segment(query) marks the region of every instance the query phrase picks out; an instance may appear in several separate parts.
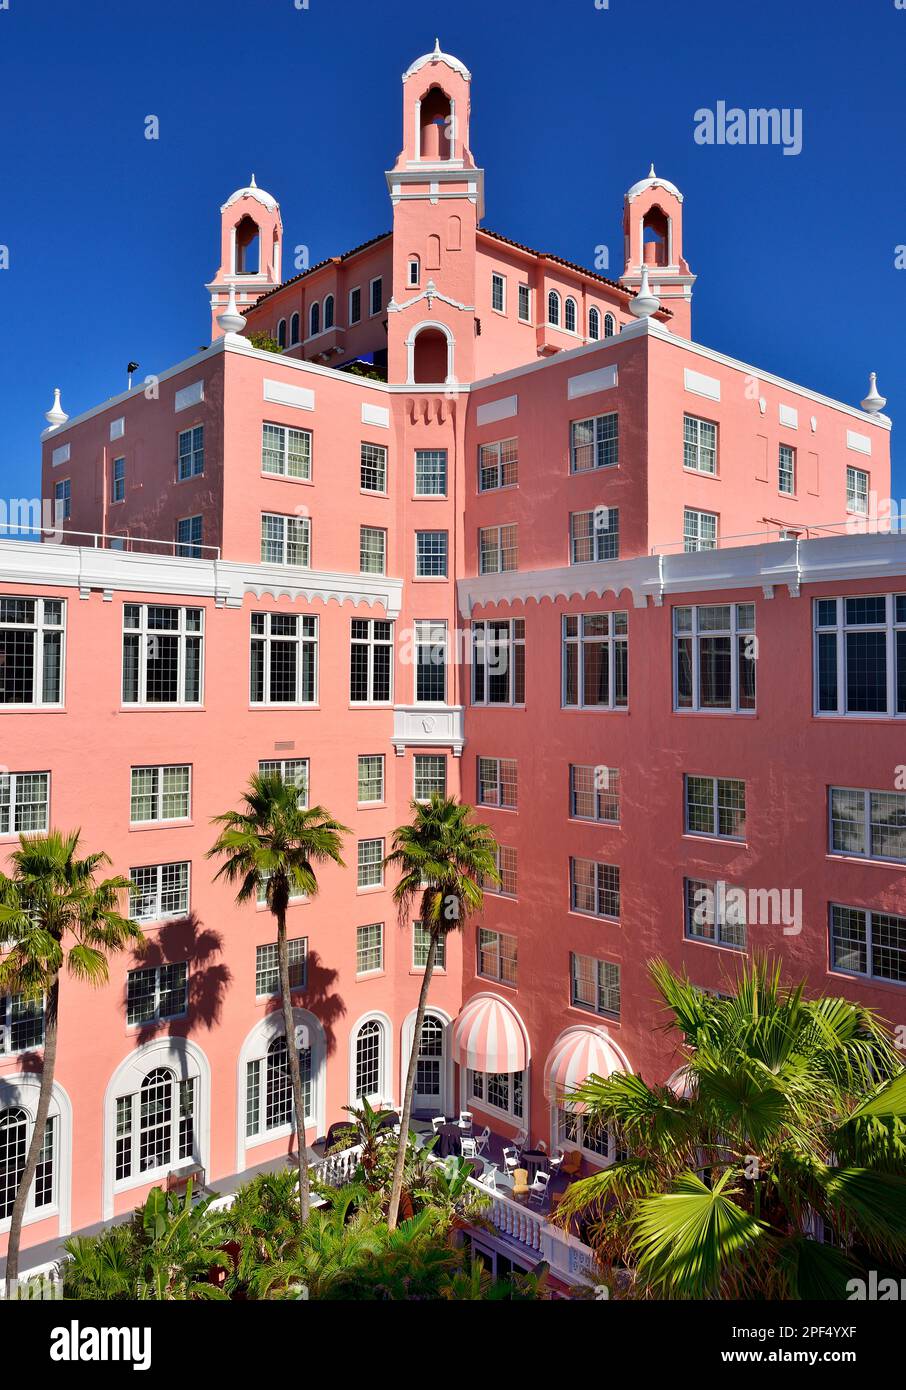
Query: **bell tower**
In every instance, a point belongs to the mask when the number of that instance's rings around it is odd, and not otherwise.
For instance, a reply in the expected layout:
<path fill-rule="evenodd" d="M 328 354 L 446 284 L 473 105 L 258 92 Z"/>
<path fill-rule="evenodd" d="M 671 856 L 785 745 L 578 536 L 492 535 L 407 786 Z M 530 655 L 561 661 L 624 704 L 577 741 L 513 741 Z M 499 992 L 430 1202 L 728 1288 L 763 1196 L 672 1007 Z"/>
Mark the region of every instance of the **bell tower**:
<path fill-rule="evenodd" d="M 231 287 L 235 287 L 237 304 L 240 310 L 252 303 L 264 292 L 280 283 L 283 229 L 279 205 L 274 197 L 258 187 L 253 173 L 249 185 L 234 192 L 221 209 L 221 261 L 213 280 L 206 287 L 210 294 L 212 315 L 212 342 L 223 332 L 217 317 L 225 311 Z"/>
<path fill-rule="evenodd" d="M 683 255 L 682 223 L 683 211 L 683 195 L 674 184 L 657 176 L 652 163 L 648 176 L 634 184 L 625 195 L 623 220 L 625 265 L 621 281 L 634 292 L 640 287 L 642 266 L 647 266 L 651 288 L 663 307 L 672 311 L 669 331 L 691 338 L 691 309 L 692 287 L 696 279 Z"/>

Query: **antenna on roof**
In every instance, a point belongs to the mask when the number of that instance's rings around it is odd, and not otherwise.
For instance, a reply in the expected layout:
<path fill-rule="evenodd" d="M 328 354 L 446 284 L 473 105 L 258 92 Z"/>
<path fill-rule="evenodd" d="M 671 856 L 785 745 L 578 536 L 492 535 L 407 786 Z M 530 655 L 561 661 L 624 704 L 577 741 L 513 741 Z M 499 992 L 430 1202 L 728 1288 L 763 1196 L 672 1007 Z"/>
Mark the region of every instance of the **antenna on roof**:
<path fill-rule="evenodd" d="M 132 361 L 130 361 L 127 366 L 127 370 L 128 384 L 127 389 L 131 391 L 132 387 L 132 379 L 133 373 L 139 369 L 139 363 Z"/>

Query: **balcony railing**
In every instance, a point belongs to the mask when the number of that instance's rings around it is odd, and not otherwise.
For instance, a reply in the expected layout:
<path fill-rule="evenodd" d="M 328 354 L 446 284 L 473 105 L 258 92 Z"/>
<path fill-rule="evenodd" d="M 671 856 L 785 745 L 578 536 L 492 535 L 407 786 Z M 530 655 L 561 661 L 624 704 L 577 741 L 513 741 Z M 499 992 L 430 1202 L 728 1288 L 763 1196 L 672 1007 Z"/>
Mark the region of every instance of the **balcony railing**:
<path fill-rule="evenodd" d="M 46 544 L 71 543 L 76 540 L 84 547 L 130 553 L 166 555 L 183 558 L 220 559 L 220 547 L 188 541 L 167 540 L 117 533 L 84 532 L 71 529 L 64 524 L 37 526 L 15 522 L 0 522 L 0 538 L 19 539 L 34 537 Z"/>
<path fill-rule="evenodd" d="M 714 545 L 697 545 L 693 551 L 685 552 L 686 538 L 651 546 L 650 555 L 662 555 L 717 550 L 756 545 L 772 542 L 818 539 L 842 535 L 887 534 L 897 534 L 902 529 L 897 518 L 884 523 L 863 513 L 854 512 L 844 522 L 809 524 L 797 521 L 785 526 L 766 526 L 757 531 L 727 535 L 717 535 Z"/>

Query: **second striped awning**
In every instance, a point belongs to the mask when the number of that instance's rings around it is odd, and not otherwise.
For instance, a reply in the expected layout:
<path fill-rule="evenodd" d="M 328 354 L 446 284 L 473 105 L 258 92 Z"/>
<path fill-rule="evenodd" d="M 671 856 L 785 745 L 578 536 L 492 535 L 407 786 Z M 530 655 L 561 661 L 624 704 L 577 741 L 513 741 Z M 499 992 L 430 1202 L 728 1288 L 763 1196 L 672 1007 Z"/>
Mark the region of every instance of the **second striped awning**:
<path fill-rule="evenodd" d="M 630 1070 L 622 1051 L 603 1031 L 579 1026 L 566 1031 L 557 1041 L 547 1059 L 544 1074 L 545 1096 L 552 1102 L 563 1103 L 569 1093 L 591 1076 L 606 1078 L 616 1071 Z M 574 1110 L 582 1110 L 585 1106 L 575 1105 Z"/>
<path fill-rule="evenodd" d="M 525 1070 L 528 1064 L 530 1052 L 523 1024 L 515 1010 L 502 999 L 491 995 L 478 995 L 465 1004 L 454 1026 L 453 1047 L 456 1060 L 463 1066 L 476 1071 L 499 1073 L 513 1073 Z"/>

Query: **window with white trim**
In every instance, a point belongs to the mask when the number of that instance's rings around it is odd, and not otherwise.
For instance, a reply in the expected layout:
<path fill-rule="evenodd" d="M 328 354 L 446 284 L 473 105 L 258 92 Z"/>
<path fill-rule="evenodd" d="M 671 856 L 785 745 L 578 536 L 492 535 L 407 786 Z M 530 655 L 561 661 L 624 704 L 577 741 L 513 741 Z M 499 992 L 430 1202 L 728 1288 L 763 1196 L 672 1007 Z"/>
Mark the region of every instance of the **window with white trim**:
<path fill-rule="evenodd" d="M 152 1069 L 144 1078 L 139 1091 L 115 1099 L 115 1181 L 121 1182 L 140 1174 L 163 1172 L 182 1161 L 195 1159 L 196 1078 L 180 1079 L 169 1067 Z"/>
<path fill-rule="evenodd" d="M 494 311 L 501 313 L 505 313 L 505 296 L 506 282 L 504 276 L 498 273 L 492 273 L 491 282 L 491 306 Z"/>
<path fill-rule="evenodd" d="M 674 709 L 695 711 L 720 710 L 735 713 L 750 713 L 756 709 L 756 666 L 755 603 L 676 606 L 673 611 L 674 653 Z"/>
<path fill-rule="evenodd" d="M 833 903 L 830 907 L 830 969 L 841 973 L 906 984 L 906 917 Z"/>
<path fill-rule="evenodd" d="M 281 349 L 285 349 L 287 345 L 287 324 L 285 318 L 281 318 L 278 322 L 277 329 L 277 341 L 278 345 Z"/>
<path fill-rule="evenodd" d="M 350 700 L 354 703 L 389 703 L 391 698 L 392 674 L 393 622 L 383 619 L 355 619 L 351 619 Z"/>
<path fill-rule="evenodd" d="M 309 569 L 311 561 L 311 518 L 267 513 L 261 513 L 261 562 Z"/>
<path fill-rule="evenodd" d="M 178 478 L 181 481 L 204 474 L 204 425 L 198 425 L 178 432 Z"/>
<path fill-rule="evenodd" d="M 524 1084 L 525 1074 L 521 1072 L 507 1074 L 499 1073 L 487 1073 L 469 1070 L 468 1074 L 470 1099 L 484 1109 L 492 1109 L 515 1121 L 524 1119 Z"/>
<path fill-rule="evenodd" d="M 416 562 L 415 573 L 418 578 L 446 578 L 448 571 L 447 567 L 448 557 L 448 534 L 446 530 L 416 531 Z"/>
<path fill-rule="evenodd" d="M 716 549 L 718 544 L 718 514 L 697 509 L 684 507 L 684 552 L 689 553 Z"/>
<path fill-rule="evenodd" d="M 869 472 L 852 466 L 847 466 L 846 473 L 846 511 L 862 515 L 867 515 L 868 509 L 869 483 Z"/>
<path fill-rule="evenodd" d="M 25 598 L 2 596 L 0 600 L 0 704 L 13 707 L 58 706 L 62 703 L 65 617 L 65 602 L 59 599 Z"/>
<path fill-rule="evenodd" d="M 595 307 L 590 307 L 588 317 L 588 336 L 591 341 L 596 341 L 600 339 L 600 315 L 599 310 Z"/>
<path fill-rule="evenodd" d="M 615 335 L 616 329 L 616 321 L 613 314 L 607 312 L 604 319 L 604 338 L 606 339 Z"/>
<path fill-rule="evenodd" d="M 578 320 L 576 300 L 571 297 L 567 297 L 564 306 L 564 327 L 567 332 L 574 333 L 577 331 L 577 318 Z"/>
<path fill-rule="evenodd" d="M 577 564 L 619 559 L 619 508 L 600 506 L 592 510 L 570 514 L 570 564 Z"/>
<path fill-rule="evenodd" d="M 519 284 L 518 289 L 518 317 L 521 322 L 528 323 L 531 321 L 531 291 L 529 285 L 525 284 Z"/>
<path fill-rule="evenodd" d="M 370 315 L 374 316 L 382 311 L 383 305 L 383 286 L 381 276 L 370 281 L 369 299 L 370 301 Z"/>
<path fill-rule="evenodd" d="M 518 863 L 517 850 L 513 847 L 498 844 L 494 852 L 494 858 L 499 876 L 499 882 L 489 877 L 482 879 L 482 887 L 485 893 L 516 898 L 518 883 Z"/>
<path fill-rule="evenodd" d="M 746 915 L 743 890 L 734 889 L 722 882 L 686 878 L 684 882 L 685 935 L 687 939 L 744 950 L 747 943 Z"/>
<path fill-rule="evenodd" d="M 816 713 L 858 716 L 880 716 L 897 717 L 906 714 L 906 594 L 880 594 L 814 600 L 815 638 L 814 676 Z"/>
<path fill-rule="evenodd" d="M 571 953 L 570 959 L 571 971 L 571 1003 L 573 1007 L 583 1008 L 610 1018 L 619 1019 L 621 1006 L 621 970 L 619 964 L 589 956 Z"/>
<path fill-rule="evenodd" d="M 136 766 L 131 769 L 130 824 L 187 820 L 191 813 L 191 764 L 167 765 Z"/>
<path fill-rule="evenodd" d="M 183 962 L 131 970 L 127 974 L 126 1001 L 126 1014 L 127 1024 L 134 1025 L 184 1016 L 188 1007 L 188 965 Z"/>
<path fill-rule="evenodd" d="M 42 1046 L 44 1042 L 45 1010 L 43 997 L 33 1000 L 20 992 L 0 996 L 0 1054 L 13 1055 Z"/>
<path fill-rule="evenodd" d="M 300 340 L 300 316 L 299 312 L 294 312 L 291 317 L 290 322 L 290 347 L 297 346 Z"/>
<path fill-rule="evenodd" d="M 269 705 L 294 705 L 315 703 L 317 698 L 318 636 L 318 617 L 312 615 L 266 612 L 251 612 L 250 675 L 250 704 Z"/>
<path fill-rule="evenodd" d="M 619 463 L 619 444 L 618 413 L 612 412 L 606 414 L 570 422 L 570 473 L 581 473 L 603 468 L 616 467 Z"/>
<path fill-rule="evenodd" d="M 382 971 L 384 967 L 384 932 L 383 923 L 374 923 L 356 927 L 356 974 L 361 975 Z"/>
<path fill-rule="evenodd" d="M 472 705 L 522 705 L 525 700 L 525 620 L 520 618 L 500 621 L 477 621 L 472 624 L 473 658 Z"/>
<path fill-rule="evenodd" d="M 415 754 L 413 759 L 414 769 L 414 799 L 419 802 L 428 802 L 433 795 L 446 796 L 446 757 L 442 754 Z"/>
<path fill-rule="evenodd" d="M 187 861 L 130 868 L 129 917 L 136 922 L 149 922 L 188 915 L 190 901 L 190 865 Z"/>
<path fill-rule="evenodd" d="M 518 569 L 518 527 L 514 524 L 479 528 L 478 541 L 479 573 L 484 574 L 512 571 Z"/>
<path fill-rule="evenodd" d="M 830 853 L 835 854 L 906 863 L 906 794 L 877 790 L 831 787 L 829 791 L 830 837 Z"/>
<path fill-rule="evenodd" d="M 617 611 L 607 613 L 574 615 L 564 615 L 562 621 L 562 704 L 564 708 L 603 708 L 620 709 L 628 707 L 628 611 Z"/>
<path fill-rule="evenodd" d="M 415 703 L 444 703 L 446 698 L 447 640 L 447 624 L 445 620 L 416 620 L 414 627 L 415 687 Z"/>
<path fill-rule="evenodd" d="M 350 325 L 360 322 L 362 314 L 361 311 L 361 287 L 355 287 L 349 291 L 349 321 Z"/>
<path fill-rule="evenodd" d="M 512 438 L 484 444 L 479 447 L 478 485 L 480 493 L 518 485 L 518 439 Z"/>
<path fill-rule="evenodd" d="M 517 938 L 513 935 L 482 928 L 477 930 L 477 972 L 480 976 L 516 986 L 518 974 L 518 957 Z"/>
<path fill-rule="evenodd" d="M 49 812 L 50 772 L 12 772 L 0 771 L 0 836 L 8 836 L 44 832 L 48 829 Z"/>
<path fill-rule="evenodd" d="M 323 321 L 324 331 L 328 331 L 334 327 L 335 317 L 335 300 L 333 295 L 326 295 L 323 305 Z"/>
<path fill-rule="evenodd" d="M 311 304 L 309 314 L 309 323 L 310 337 L 315 337 L 321 332 L 320 314 L 320 302 L 316 300 Z"/>
<path fill-rule="evenodd" d="M 477 798 L 478 804 L 510 809 L 517 809 L 517 763 L 516 759 L 477 757 L 477 779 L 478 783 Z"/>
<path fill-rule="evenodd" d="M 362 1024 L 356 1034 L 354 1047 L 355 1065 L 355 1095 L 358 1100 L 364 1097 L 371 1099 L 380 1097 L 383 1090 L 385 1068 L 384 1061 L 386 1046 L 385 1028 L 381 1022 L 375 1019 L 369 1019 Z"/>
<path fill-rule="evenodd" d="M 415 920 L 413 924 L 413 969 L 423 971 L 426 967 L 431 935 L 430 930 L 424 927 L 421 921 Z M 434 962 L 434 969 L 440 971 L 446 970 L 446 936 L 441 934 L 437 941 Z"/>
<path fill-rule="evenodd" d="M 384 880 L 383 862 L 384 856 L 384 838 L 379 838 L 359 839 L 357 847 L 357 888 L 362 889 L 383 886 Z"/>
<path fill-rule="evenodd" d="M 788 495 L 795 495 L 795 449 L 785 444 L 780 444 L 778 460 L 778 489 L 780 493 Z"/>
<path fill-rule="evenodd" d="M 578 1113 L 568 1108 L 560 1107 L 557 1111 L 557 1122 L 558 1144 L 562 1147 L 569 1145 L 580 1148 L 597 1159 L 613 1161 L 615 1154 L 615 1147 L 611 1132 L 607 1126 L 597 1125 L 587 1113 Z"/>
<path fill-rule="evenodd" d="M 71 480 L 64 479 L 56 482 L 54 486 L 54 515 L 55 525 L 71 518 Z"/>
<path fill-rule="evenodd" d="M 619 769 L 601 765 L 570 765 L 570 814 L 571 818 L 610 824 L 618 824 L 620 820 L 620 798 L 621 782 Z"/>
<path fill-rule="evenodd" d="M 447 491 L 447 475 L 448 461 L 446 449 L 417 449 L 415 453 L 415 495 L 419 497 L 432 496 L 445 496 Z"/>
<path fill-rule="evenodd" d="M 124 704 L 156 704 L 195 705 L 202 702 L 202 674 L 204 609 L 147 604 L 125 603 L 123 613 L 123 664 L 122 697 Z"/>
<path fill-rule="evenodd" d="M 245 1134 L 247 1139 L 290 1131 L 294 1123 L 292 1084 L 289 1068 L 288 1051 L 285 1037 L 276 1037 L 269 1043 L 265 1057 L 250 1059 L 246 1064 L 245 1109 Z M 298 1049 L 305 1127 L 314 1124 L 311 1046 Z"/>
<path fill-rule="evenodd" d="M 280 994 L 278 943 L 267 943 L 256 946 L 255 979 L 255 993 L 258 998 L 275 996 Z M 287 943 L 290 988 L 300 990 L 306 989 L 307 977 L 308 937 L 288 938 Z"/>
<path fill-rule="evenodd" d="M 683 466 L 687 469 L 709 475 L 715 475 L 717 471 L 717 428 L 716 423 L 686 414 L 683 420 Z"/>
<path fill-rule="evenodd" d="M 112 469 L 112 492 L 111 499 L 114 504 L 125 500 L 125 475 L 126 461 L 124 456 L 113 460 Z"/>
<path fill-rule="evenodd" d="M 182 518 L 177 521 L 175 553 L 177 557 L 201 559 L 202 554 L 203 520 L 202 515 L 195 515 L 190 517 Z"/>
<path fill-rule="evenodd" d="M 559 326 L 560 322 L 560 307 L 561 305 L 560 296 L 556 290 L 549 290 L 547 300 L 547 321 L 550 326 Z"/>
<path fill-rule="evenodd" d="M 685 775 L 685 828 L 687 833 L 744 841 L 746 836 L 746 785 L 744 780 L 694 775 Z"/>
<path fill-rule="evenodd" d="M 408 261 L 408 287 L 418 287 L 420 282 L 420 261 L 418 256 L 411 256 Z"/>
<path fill-rule="evenodd" d="M 386 573 L 386 559 L 387 533 L 385 529 L 369 526 L 360 526 L 360 572 L 365 573 L 370 573 L 382 575 Z"/>
<path fill-rule="evenodd" d="M 273 759 L 259 760 L 258 771 L 260 776 L 277 776 L 287 785 L 295 786 L 298 790 L 298 805 L 303 808 L 308 807 L 309 785 L 309 760 L 305 758 L 293 758 L 291 759 Z"/>
<path fill-rule="evenodd" d="M 357 800 L 359 805 L 381 804 L 384 799 L 384 755 L 359 755 L 358 760 L 358 783 Z"/>
<path fill-rule="evenodd" d="M 33 1122 L 27 1111 L 18 1105 L 0 1111 L 0 1221 L 11 1218 L 14 1204 L 25 1167 L 26 1158 L 33 1130 Z M 46 1122 L 43 1141 L 33 1182 L 27 1201 L 26 1214 L 37 1213 L 55 1204 L 55 1166 L 56 1120 L 51 1116 Z"/>
<path fill-rule="evenodd" d="M 387 447 L 362 440 L 360 447 L 360 487 L 362 491 L 383 494 L 387 491 Z"/>
<path fill-rule="evenodd" d="M 570 857 L 570 904 L 573 911 L 613 920 L 619 920 L 621 903 L 620 870 L 618 866 L 592 860 Z"/>
<path fill-rule="evenodd" d="M 310 480 L 312 475 L 312 435 L 310 431 L 267 422 L 262 424 L 262 442 L 261 465 L 263 474 Z"/>

